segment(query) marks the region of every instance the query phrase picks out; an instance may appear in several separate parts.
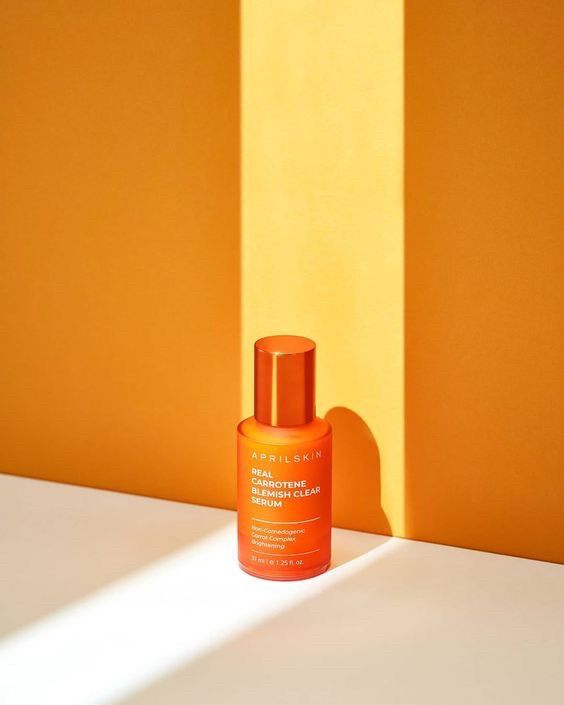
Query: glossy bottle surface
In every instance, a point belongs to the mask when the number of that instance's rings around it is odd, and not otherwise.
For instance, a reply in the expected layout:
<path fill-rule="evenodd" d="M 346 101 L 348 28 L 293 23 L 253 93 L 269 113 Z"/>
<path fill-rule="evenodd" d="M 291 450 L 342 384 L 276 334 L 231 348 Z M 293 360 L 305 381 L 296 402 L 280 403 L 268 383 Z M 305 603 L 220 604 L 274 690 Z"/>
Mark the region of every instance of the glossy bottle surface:
<path fill-rule="evenodd" d="M 316 576 L 329 567 L 331 551 L 331 457 L 332 431 L 329 423 L 318 417 L 307 423 L 295 426 L 272 426 L 258 422 L 254 416 L 241 422 L 238 427 L 238 543 L 239 563 L 243 570 L 255 576 L 275 580 L 295 580 Z"/>

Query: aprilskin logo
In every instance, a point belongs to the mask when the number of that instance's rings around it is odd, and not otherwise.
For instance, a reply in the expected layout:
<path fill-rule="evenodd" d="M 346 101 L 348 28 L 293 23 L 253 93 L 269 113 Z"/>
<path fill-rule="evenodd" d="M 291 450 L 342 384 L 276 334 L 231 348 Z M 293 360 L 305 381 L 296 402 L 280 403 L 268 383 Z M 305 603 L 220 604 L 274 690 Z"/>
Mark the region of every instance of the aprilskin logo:
<path fill-rule="evenodd" d="M 318 459 L 322 457 L 322 449 L 314 449 L 305 453 L 297 453 L 291 456 L 262 453 L 252 450 L 251 459 L 270 463 L 284 463 L 286 464 L 307 462 Z"/>

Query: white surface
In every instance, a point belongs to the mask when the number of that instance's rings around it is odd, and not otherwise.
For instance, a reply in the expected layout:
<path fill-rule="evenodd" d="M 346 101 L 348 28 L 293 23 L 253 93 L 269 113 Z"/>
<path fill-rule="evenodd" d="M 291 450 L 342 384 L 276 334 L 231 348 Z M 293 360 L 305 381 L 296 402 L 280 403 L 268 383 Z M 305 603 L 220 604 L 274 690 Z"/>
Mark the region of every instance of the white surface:
<path fill-rule="evenodd" d="M 334 529 L 334 567 L 328 573 L 308 581 L 281 583 L 257 580 L 237 569 L 233 512 L 0 475 L 0 704 L 5 705 L 99 705 L 119 702 L 131 705 L 222 704 L 363 704 L 468 703 L 477 704 L 562 703 L 564 699 L 564 566 Z"/>

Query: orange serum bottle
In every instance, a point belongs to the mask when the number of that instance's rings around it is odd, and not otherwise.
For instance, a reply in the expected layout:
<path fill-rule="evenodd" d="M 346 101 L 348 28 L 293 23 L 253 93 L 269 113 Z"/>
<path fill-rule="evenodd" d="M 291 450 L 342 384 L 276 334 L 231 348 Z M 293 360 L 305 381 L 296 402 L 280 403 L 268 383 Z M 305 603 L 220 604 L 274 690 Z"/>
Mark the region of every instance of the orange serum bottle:
<path fill-rule="evenodd" d="M 275 580 L 297 580 L 312 577 L 326 571 L 330 563 L 331 545 L 331 480 L 332 430 L 329 423 L 315 415 L 315 342 L 305 337 L 288 335 L 260 338 L 255 344 L 254 353 L 255 386 L 254 395 L 254 416 L 243 420 L 238 427 L 238 460 L 237 491 L 239 564 L 243 570 L 257 577 Z"/>

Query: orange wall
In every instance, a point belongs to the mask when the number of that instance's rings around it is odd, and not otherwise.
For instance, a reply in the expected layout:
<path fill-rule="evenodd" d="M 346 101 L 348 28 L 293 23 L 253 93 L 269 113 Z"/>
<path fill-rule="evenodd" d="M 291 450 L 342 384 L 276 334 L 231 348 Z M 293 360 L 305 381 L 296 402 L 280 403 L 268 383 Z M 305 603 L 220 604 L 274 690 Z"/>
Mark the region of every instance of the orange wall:
<path fill-rule="evenodd" d="M 406 7 L 406 523 L 407 535 L 420 539 L 549 560 L 564 561 L 563 323 L 563 279 L 562 152 L 564 4 L 558 0 L 491 1 L 407 0 Z"/>
<path fill-rule="evenodd" d="M 242 236 L 239 231 L 239 7 L 233 0 L 147 3 L 65 2 L 37 7 L 12 0 L 0 5 L 1 178 L 4 201 L 0 214 L 0 470 L 220 506 L 234 506 L 234 429 L 241 412 L 250 413 L 252 338 L 275 332 L 310 334 L 319 342 L 319 408 L 335 425 L 335 522 L 342 526 L 564 562 L 564 458 L 562 366 L 563 263 L 559 129 L 563 105 L 561 78 L 564 5 L 558 1 L 406 0 L 405 5 L 384 0 L 293 0 L 277 3 L 244 0 L 242 13 L 243 139 Z M 405 229 L 402 198 L 405 160 Z"/>
<path fill-rule="evenodd" d="M 238 4 L 232 0 L 110 3 L 73 1 L 40 4 L 6 0 L 0 5 L 0 103 L 2 107 L 0 142 L 2 206 L 0 213 L 0 390 L 0 470 L 222 506 L 232 503 L 234 488 L 232 453 L 233 428 L 239 413 L 239 243 Z"/>

